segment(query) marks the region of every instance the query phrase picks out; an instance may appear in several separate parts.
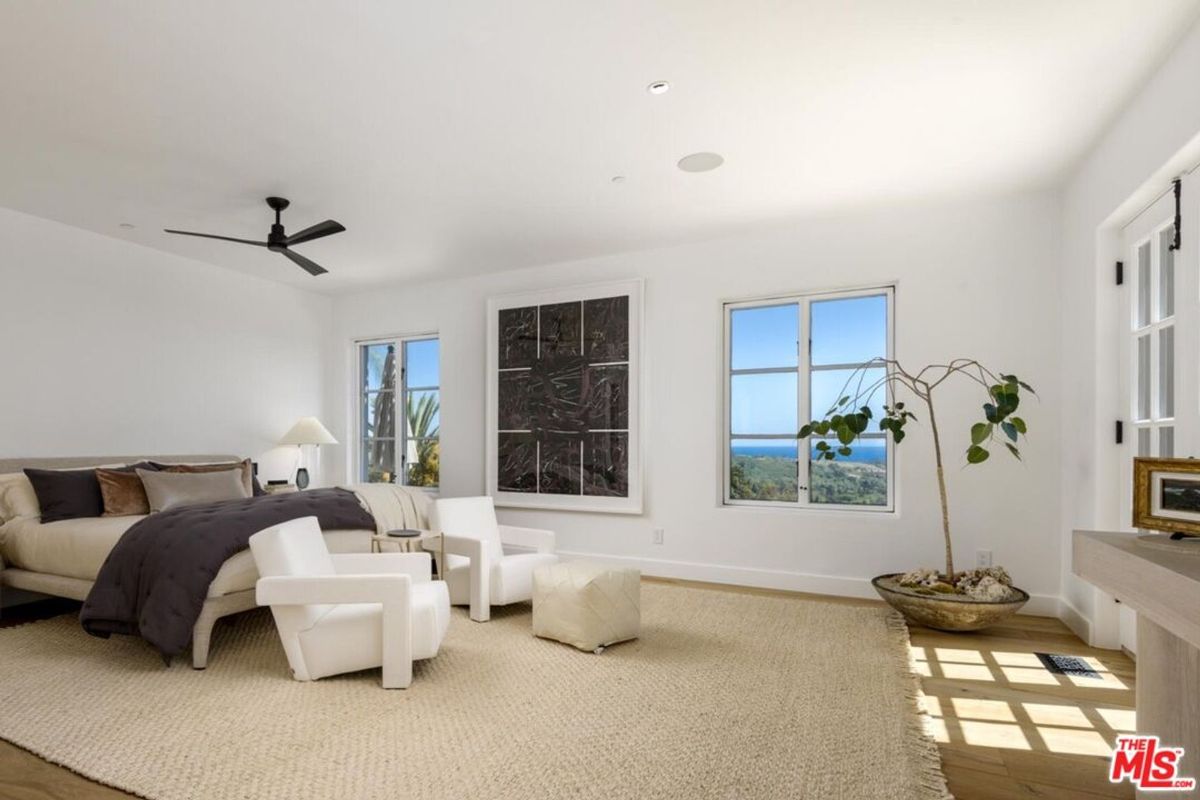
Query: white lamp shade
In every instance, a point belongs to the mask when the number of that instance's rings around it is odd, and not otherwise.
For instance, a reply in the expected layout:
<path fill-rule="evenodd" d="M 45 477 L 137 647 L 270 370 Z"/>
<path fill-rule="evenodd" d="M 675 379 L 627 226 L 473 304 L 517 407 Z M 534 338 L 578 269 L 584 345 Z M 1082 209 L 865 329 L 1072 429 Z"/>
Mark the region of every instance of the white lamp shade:
<path fill-rule="evenodd" d="M 282 438 L 279 443 L 283 445 L 308 445 L 337 444 L 337 440 L 333 436 L 317 418 L 312 416 L 300 419 Z"/>

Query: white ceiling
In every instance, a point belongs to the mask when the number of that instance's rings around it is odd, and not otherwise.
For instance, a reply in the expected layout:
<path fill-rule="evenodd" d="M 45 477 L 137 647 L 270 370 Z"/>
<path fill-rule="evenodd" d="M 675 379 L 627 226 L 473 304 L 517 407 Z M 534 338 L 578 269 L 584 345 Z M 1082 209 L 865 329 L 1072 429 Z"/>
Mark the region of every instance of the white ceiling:
<path fill-rule="evenodd" d="M 336 291 L 407 278 L 472 274 L 710 237 L 796 215 L 905 198 L 1050 185 L 1060 178 L 1197 16 L 1200 0 L 1052 0 L 463 0 L 346 2 L 145 0 L 5 0 L 0 15 L 0 205 L 294 285 Z M 293 231 L 332 216 L 349 232 L 297 248 L 333 273 L 313 280 L 283 257 L 240 245 L 166 236 L 163 226 L 262 240 L 269 222 L 266 195 L 279 193 L 294 201 L 283 222 Z M 705 149 L 727 159 L 715 173 L 687 174 L 674 167 L 680 156 Z M 671 81 L 670 93 L 652 97 L 644 87 L 657 78 Z"/>

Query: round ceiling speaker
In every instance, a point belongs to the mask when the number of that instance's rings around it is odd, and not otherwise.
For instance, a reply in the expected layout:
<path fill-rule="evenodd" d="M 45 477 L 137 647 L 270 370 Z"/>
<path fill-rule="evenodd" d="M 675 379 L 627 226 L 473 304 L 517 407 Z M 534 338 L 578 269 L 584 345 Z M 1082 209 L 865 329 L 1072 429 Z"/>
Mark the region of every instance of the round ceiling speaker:
<path fill-rule="evenodd" d="M 695 173 L 711 171 L 721 166 L 724 162 L 724 158 L 720 154 L 709 152 L 699 152 L 685 156 L 678 161 L 678 168 L 683 171 Z"/>

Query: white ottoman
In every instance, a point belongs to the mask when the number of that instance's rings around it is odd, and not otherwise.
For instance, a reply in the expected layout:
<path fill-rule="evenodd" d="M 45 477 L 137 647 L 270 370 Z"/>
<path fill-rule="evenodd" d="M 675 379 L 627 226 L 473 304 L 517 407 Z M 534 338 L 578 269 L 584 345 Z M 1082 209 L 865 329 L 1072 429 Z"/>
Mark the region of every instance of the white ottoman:
<path fill-rule="evenodd" d="M 533 603 L 532 626 L 535 635 L 569 644 L 581 650 L 599 652 L 608 645 L 638 637 L 640 629 L 640 570 L 611 566 L 583 561 L 574 561 L 536 567 L 533 573 Z"/>

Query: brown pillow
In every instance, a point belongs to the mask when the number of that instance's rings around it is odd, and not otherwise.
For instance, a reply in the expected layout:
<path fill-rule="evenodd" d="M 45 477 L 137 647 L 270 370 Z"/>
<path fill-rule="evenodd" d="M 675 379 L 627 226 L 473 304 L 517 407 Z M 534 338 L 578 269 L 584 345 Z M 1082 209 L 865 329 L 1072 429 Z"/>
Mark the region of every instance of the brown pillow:
<path fill-rule="evenodd" d="M 159 470 L 172 473 L 200 473 L 226 471 L 239 466 L 242 471 L 242 478 L 246 491 L 246 497 L 253 496 L 253 470 L 251 461 L 248 457 L 240 462 L 232 462 L 213 464 L 164 464 L 158 463 L 154 464 Z"/>
<path fill-rule="evenodd" d="M 97 469 L 95 473 L 100 486 L 104 510 L 102 515 L 106 517 L 136 515 L 146 515 L 150 513 L 149 502 L 141 479 L 136 472 L 112 469 Z"/>

